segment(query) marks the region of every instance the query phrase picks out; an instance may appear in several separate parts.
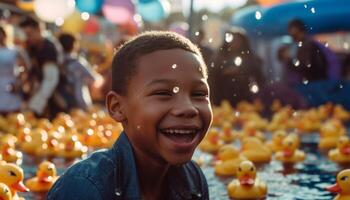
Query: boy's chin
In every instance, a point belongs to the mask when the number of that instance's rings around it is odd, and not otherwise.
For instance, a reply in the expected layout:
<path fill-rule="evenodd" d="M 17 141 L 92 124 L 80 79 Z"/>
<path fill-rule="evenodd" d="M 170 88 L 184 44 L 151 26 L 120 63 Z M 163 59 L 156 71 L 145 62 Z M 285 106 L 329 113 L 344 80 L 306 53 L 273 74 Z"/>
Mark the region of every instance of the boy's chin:
<path fill-rule="evenodd" d="M 184 164 L 185 164 L 191 160 L 192 156 L 192 154 L 188 156 L 178 157 L 174 156 L 173 158 L 167 159 L 167 162 L 171 165 L 176 166 L 180 166 Z"/>

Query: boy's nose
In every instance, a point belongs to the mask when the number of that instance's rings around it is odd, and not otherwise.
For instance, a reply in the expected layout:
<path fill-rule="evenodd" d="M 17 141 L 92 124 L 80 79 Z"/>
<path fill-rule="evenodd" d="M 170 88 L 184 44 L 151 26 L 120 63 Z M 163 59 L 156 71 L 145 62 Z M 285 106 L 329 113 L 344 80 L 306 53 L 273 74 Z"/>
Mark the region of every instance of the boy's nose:
<path fill-rule="evenodd" d="M 183 99 L 177 103 L 174 107 L 172 111 L 172 113 L 174 116 L 181 117 L 191 118 L 199 114 L 199 112 L 198 110 L 191 100 L 188 99 L 186 100 Z"/>

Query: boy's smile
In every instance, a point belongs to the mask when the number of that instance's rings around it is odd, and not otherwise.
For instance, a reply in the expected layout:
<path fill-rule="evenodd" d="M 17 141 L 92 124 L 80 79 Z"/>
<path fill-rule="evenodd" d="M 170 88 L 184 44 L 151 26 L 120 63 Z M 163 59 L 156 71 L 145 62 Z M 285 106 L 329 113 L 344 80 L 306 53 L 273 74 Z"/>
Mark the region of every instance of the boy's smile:
<path fill-rule="evenodd" d="M 143 56 L 136 61 L 136 73 L 129 79 L 126 96 L 121 96 L 120 106 L 124 113 L 125 118 L 123 125 L 129 139 L 133 146 L 137 157 L 142 157 L 142 160 L 151 161 L 176 165 L 182 164 L 190 160 L 196 147 L 203 138 L 212 120 L 212 114 L 209 97 L 209 90 L 206 78 L 204 74 L 204 65 L 200 57 L 193 53 L 180 49 L 171 49 L 169 50 L 159 50 Z"/>

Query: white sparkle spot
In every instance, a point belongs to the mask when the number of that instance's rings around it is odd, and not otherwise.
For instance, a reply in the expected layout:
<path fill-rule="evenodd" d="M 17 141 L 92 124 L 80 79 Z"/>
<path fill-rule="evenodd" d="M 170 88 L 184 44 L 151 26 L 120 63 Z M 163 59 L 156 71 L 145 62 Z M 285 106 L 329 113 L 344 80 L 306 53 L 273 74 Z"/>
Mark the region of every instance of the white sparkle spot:
<path fill-rule="evenodd" d="M 173 64 L 171 67 L 173 68 L 171 69 L 176 69 L 177 68 L 177 64 Z"/>
<path fill-rule="evenodd" d="M 64 22 L 64 19 L 60 17 L 55 20 L 55 24 L 58 26 L 62 26 Z"/>
<path fill-rule="evenodd" d="M 90 17 L 89 13 L 85 12 L 81 13 L 81 19 L 85 21 L 87 21 Z"/>
<path fill-rule="evenodd" d="M 215 63 L 213 62 L 212 61 L 210 65 L 212 68 L 215 67 Z"/>
<path fill-rule="evenodd" d="M 139 126 L 138 124 L 136 128 L 138 129 L 136 130 L 138 130 L 142 129 L 141 128 L 140 124 Z"/>
<path fill-rule="evenodd" d="M 204 21 L 208 20 L 208 16 L 206 15 L 202 15 L 202 21 Z"/>
<path fill-rule="evenodd" d="M 316 11 L 314 7 L 313 7 L 309 10 L 314 14 Z"/>
<path fill-rule="evenodd" d="M 250 90 L 252 93 L 257 93 L 259 90 L 259 88 L 257 84 L 255 83 L 251 85 Z"/>
<path fill-rule="evenodd" d="M 325 44 L 325 47 L 328 47 L 329 45 L 329 43 L 327 41 Z"/>
<path fill-rule="evenodd" d="M 339 88 L 342 89 L 343 87 L 342 83 L 341 85 L 340 83 Z"/>
<path fill-rule="evenodd" d="M 307 8 L 307 4 L 304 4 L 304 8 Z"/>
<path fill-rule="evenodd" d="M 239 117 L 240 113 L 241 112 L 236 111 L 235 114 L 236 117 Z"/>
<path fill-rule="evenodd" d="M 304 83 L 305 85 L 309 83 L 310 82 L 306 79 L 303 79 L 302 83 L 303 81 L 303 85 Z"/>
<path fill-rule="evenodd" d="M 307 67 L 310 68 L 311 66 L 311 64 L 307 64 Z"/>
<path fill-rule="evenodd" d="M 229 43 L 233 40 L 233 35 L 230 33 L 225 33 L 225 40 L 228 44 Z"/>
<path fill-rule="evenodd" d="M 209 38 L 208 42 L 211 43 L 213 42 L 213 38 Z"/>
<path fill-rule="evenodd" d="M 300 65 L 300 61 L 297 59 L 296 58 L 293 62 L 293 64 L 296 66 L 294 67 L 298 67 Z"/>
<path fill-rule="evenodd" d="M 234 63 L 236 66 L 240 66 L 242 63 L 242 58 L 238 56 L 238 58 L 237 56 L 234 60 Z"/>
<path fill-rule="evenodd" d="M 262 18 L 262 15 L 260 11 L 256 11 L 255 13 L 255 17 L 258 21 L 259 20 Z"/>
<path fill-rule="evenodd" d="M 298 47 L 302 47 L 303 44 L 302 41 L 299 41 L 298 43 Z"/>
<path fill-rule="evenodd" d="M 201 73 L 202 69 L 202 68 L 200 67 L 198 68 Z"/>
<path fill-rule="evenodd" d="M 347 50 L 349 49 L 349 43 L 345 42 L 343 44 L 343 48 Z"/>
<path fill-rule="evenodd" d="M 173 88 L 173 93 L 178 93 L 179 91 L 179 86 L 178 88 L 177 86 Z"/>
<path fill-rule="evenodd" d="M 195 34 L 195 36 L 199 36 L 199 31 L 196 31 Z"/>

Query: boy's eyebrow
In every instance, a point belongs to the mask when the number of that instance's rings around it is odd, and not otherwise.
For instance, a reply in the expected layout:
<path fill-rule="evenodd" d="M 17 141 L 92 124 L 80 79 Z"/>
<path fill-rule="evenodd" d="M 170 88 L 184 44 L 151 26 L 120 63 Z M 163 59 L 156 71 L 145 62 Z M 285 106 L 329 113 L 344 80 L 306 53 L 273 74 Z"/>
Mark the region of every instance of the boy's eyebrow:
<path fill-rule="evenodd" d="M 146 86 L 148 86 L 158 84 L 172 84 L 176 82 L 176 80 L 166 79 L 155 79 L 157 80 L 152 80 L 152 81 L 146 84 Z M 207 85 L 206 81 L 205 81 L 202 79 L 198 80 L 195 80 L 193 84 L 196 85 Z"/>

